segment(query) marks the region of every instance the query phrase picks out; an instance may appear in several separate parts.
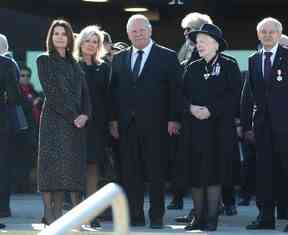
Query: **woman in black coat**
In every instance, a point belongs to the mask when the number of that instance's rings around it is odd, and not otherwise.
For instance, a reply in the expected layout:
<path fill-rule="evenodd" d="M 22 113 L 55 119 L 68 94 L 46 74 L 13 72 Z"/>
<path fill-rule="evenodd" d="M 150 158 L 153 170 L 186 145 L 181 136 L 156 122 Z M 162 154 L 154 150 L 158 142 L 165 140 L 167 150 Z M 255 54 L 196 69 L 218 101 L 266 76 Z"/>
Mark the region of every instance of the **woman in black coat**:
<path fill-rule="evenodd" d="M 92 118 L 88 121 L 87 130 L 87 179 L 86 192 L 87 196 L 92 195 L 96 190 L 97 181 L 103 165 L 105 156 L 105 147 L 107 147 L 108 127 L 108 117 L 107 113 L 108 109 L 108 88 L 110 72 L 109 66 L 101 59 L 104 55 L 103 38 L 103 32 L 96 26 L 86 26 L 76 38 L 75 55 L 79 61 L 85 74 L 86 81 L 88 86 L 92 107 Z M 94 227 L 98 227 L 99 223 L 94 219 L 91 224 Z"/>
<path fill-rule="evenodd" d="M 190 38 L 197 43 L 197 49 L 202 59 L 196 61 L 190 64 L 184 76 L 184 84 L 183 88 L 185 108 L 183 127 L 184 142 L 185 150 L 189 157 L 191 162 L 189 166 L 192 186 L 192 194 L 194 205 L 196 211 L 194 219 L 184 228 L 188 230 L 203 229 L 209 231 L 213 231 L 217 229 L 218 215 L 218 206 L 221 195 L 221 185 L 231 184 L 232 162 L 233 147 L 236 136 L 234 120 L 236 110 L 235 109 L 240 86 L 238 81 L 239 73 L 238 65 L 234 61 L 219 53 L 226 48 L 226 41 L 223 39 L 222 32 L 216 25 L 208 24 L 204 24 L 200 30 L 190 34 Z"/>

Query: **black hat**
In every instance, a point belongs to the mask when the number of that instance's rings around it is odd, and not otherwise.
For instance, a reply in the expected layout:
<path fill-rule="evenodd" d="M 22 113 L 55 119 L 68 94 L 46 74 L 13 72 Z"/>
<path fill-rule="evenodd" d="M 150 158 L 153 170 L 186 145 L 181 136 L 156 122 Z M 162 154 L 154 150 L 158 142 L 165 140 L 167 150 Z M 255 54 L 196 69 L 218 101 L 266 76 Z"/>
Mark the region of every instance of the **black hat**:
<path fill-rule="evenodd" d="M 219 51 L 223 51 L 228 47 L 228 43 L 226 41 L 223 37 L 223 33 L 221 29 L 217 26 L 213 24 L 204 24 L 200 29 L 200 30 L 193 31 L 188 35 L 189 39 L 195 43 L 196 43 L 196 37 L 198 33 L 201 33 L 206 34 L 210 36 L 216 40 L 219 44 Z"/>

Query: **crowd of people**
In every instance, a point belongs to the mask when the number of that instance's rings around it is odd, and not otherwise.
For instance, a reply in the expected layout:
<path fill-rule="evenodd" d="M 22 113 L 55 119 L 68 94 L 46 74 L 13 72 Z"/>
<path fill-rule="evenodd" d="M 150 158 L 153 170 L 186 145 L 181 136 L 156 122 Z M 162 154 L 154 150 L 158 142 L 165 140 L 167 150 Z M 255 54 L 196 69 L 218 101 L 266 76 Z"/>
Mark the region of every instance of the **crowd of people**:
<path fill-rule="evenodd" d="M 21 164 L 37 165 L 37 186 L 42 195 L 44 208 L 42 223 L 49 225 L 63 215 L 63 202 L 68 194 L 73 207 L 98 190 L 99 179 L 111 161 L 109 153 L 113 152 L 114 180 L 122 186 L 128 199 L 131 226 L 145 226 L 144 201 L 144 191 L 148 191 L 150 205 L 148 215 L 151 229 L 160 229 L 164 226 L 166 178 L 171 182 L 172 200 L 166 209 L 183 209 L 183 195 L 190 189 L 194 206 L 186 216 L 175 218 L 176 222 L 186 222 L 185 230 L 217 231 L 219 216 L 223 213 L 229 216 L 237 214 L 235 186 L 242 185 L 240 205 L 248 206 L 254 194 L 259 212 L 257 219 L 247 226 L 248 230 L 263 229 L 275 229 L 275 210 L 277 206 L 277 219 L 288 219 L 287 190 L 279 181 L 288 179 L 287 143 L 288 127 L 286 123 L 288 112 L 285 108 L 285 102 L 288 97 L 288 60 L 287 37 L 282 35 L 283 27 L 277 19 L 269 17 L 262 20 L 255 26 L 260 44 L 255 53 L 249 57 L 248 70 L 241 73 L 237 60 L 224 52 L 229 46 L 221 30 L 208 15 L 194 12 L 184 17 L 181 24 L 184 31 L 185 42 L 178 53 L 155 42 L 152 38 L 152 25 L 145 16 L 138 14 L 130 17 L 125 27 L 131 46 L 123 42 L 113 43 L 109 34 L 93 24 L 83 28 L 79 34 L 75 34 L 70 23 L 64 20 L 54 20 L 47 33 L 46 52 L 37 57 L 37 65 L 39 80 L 43 89 L 43 95 L 36 92 L 30 80 L 32 70 L 24 64 L 18 64 L 8 55 L 8 43 L 5 35 L 0 35 L 0 112 L 0 217 L 10 216 L 9 199 L 9 158 L 11 154 L 8 143 L 11 138 L 18 144 L 16 157 L 24 153 L 29 156 L 33 164 L 26 160 Z M 86 222 L 93 227 L 101 227 L 97 218 Z M 27 177 L 27 171 L 22 171 L 23 178 Z M 288 225 L 283 231 L 288 232 Z M 0 223 L 0 228 L 6 227 Z"/>

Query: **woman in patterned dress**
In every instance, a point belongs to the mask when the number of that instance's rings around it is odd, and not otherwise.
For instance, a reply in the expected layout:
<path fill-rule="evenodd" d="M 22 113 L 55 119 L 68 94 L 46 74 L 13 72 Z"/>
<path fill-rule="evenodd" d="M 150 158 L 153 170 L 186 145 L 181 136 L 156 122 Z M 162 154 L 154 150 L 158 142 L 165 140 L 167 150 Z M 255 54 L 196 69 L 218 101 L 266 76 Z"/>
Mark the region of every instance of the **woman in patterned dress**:
<path fill-rule="evenodd" d="M 86 139 L 85 126 L 91 111 L 89 93 L 83 72 L 79 64 L 72 56 L 74 44 L 73 32 L 71 26 L 67 21 L 61 20 L 54 20 L 48 32 L 46 44 L 47 52 L 39 56 L 37 60 L 38 72 L 39 78 L 45 95 L 40 124 L 39 150 L 38 159 L 38 187 L 43 196 L 44 206 L 44 222 L 49 224 L 61 216 L 62 212 L 63 196 L 65 191 L 69 192 L 73 195 L 74 205 L 80 202 L 80 193 L 85 191 L 86 153 Z"/>

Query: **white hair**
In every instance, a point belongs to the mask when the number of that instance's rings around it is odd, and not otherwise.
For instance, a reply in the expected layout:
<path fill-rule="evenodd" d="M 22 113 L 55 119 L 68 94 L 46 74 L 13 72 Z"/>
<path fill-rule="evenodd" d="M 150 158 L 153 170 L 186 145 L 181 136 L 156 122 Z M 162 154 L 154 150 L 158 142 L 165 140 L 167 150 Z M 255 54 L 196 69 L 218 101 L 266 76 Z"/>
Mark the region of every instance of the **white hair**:
<path fill-rule="evenodd" d="M 207 23 L 211 24 L 213 23 L 211 19 L 208 15 L 196 12 L 194 12 L 187 14 L 182 20 L 181 22 L 181 26 L 183 29 L 188 28 L 195 28 L 196 30 L 201 28 L 202 26 L 203 25 Z"/>
<path fill-rule="evenodd" d="M 147 17 L 143 16 L 145 15 L 138 14 L 134 14 L 136 15 L 133 15 L 128 19 L 126 27 L 127 32 L 128 32 L 130 28 L 132 23 L 136 20 L 142 20 L 144 21 L 146 26 L 148 27 L 146 28 L 152 29 L 151 23 L 150 22 Z"/>
<path fill-rule="evenodd" d="M 288 36 L 284 34 L 282 34 L 279 40 L 279 44 L 283 47 L 288 48 Z"/>
<path fill-rule="evenodd" d="M 0 55 L 2 55 L 8 52 L 9 48 L 8 41 L 6 36 L 0 33 Z"/>
<path fill-rule="evenodd" d="M 283 28 L 282 23 L 278 20 L 274 18 L 270 17 L 266 17 L 268 18 L 265 18 L 258 23 L 256 28 L 258 33 L 259 32 L 260 32 L 264 25 L 269 22 L 270 23 L 272 23 L 277 31 L 280 33 L 282 33 Z"/>

